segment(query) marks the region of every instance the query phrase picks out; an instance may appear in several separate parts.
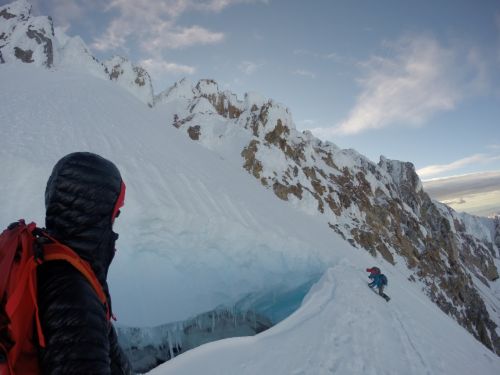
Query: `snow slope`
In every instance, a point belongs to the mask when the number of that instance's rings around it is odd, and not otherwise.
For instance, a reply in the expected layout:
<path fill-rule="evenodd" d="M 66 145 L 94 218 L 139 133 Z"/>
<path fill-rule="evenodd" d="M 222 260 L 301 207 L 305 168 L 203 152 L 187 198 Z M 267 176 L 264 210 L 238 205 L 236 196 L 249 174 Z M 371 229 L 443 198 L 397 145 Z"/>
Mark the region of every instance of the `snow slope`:
<path fill-rule="evenodd" d="M 161 107 L 152 110 L 113 83 L 76 72 L 53 72 L 30 66 L 5 65 L 0 68 L 0 80 L 4 85 L 0 95 L 0 208 L 0 227 L 22 217 L 43 223 L 43 198 L 45 183 L 56 161 L 69 152 L 85 150 L 96 152 L 114 161 L 120 169 L 127 184 L 126 206 L 117 223 L 119 253 L 111 268 L 110 285 L 115 311 L 123 325 L 153 326 L 187 318 L 219 306 L 235 304 L 250 293 L 268 295 L 302 285 L 330 267 L 322 281 L 311 291 L 300 309 L 271 330 L 253 338 L 222 341 L 204 346 L 182 355 L 155 373 L 279 374 L 414 373 L 494 374 L 500 370 L 499 360 L 430 302 L 420 290 L 420 285 L 407 281 L 405 272 L 354 248 L 314 217 L 297 211 L 265 190 L 234 161 L 228 160 L 192 142 L 172 127 L 170 113 Z M 394 299 L 388 304 L 365 287 L 365 267 L 374 263 L 385 270 L 391 283 L 388 293 Z"/>
<path fill-rule="evenodd" d="M 256 181 L 237 165 L 190 141 L 169 125 L 162 110 L 152 110 L 112 82 L 73 72 L 53 72 L 28 66 L 1 66 L 0 80 L 8 89 L 0 91 L 0 175 L 2 179 L 0 186 L 0 227 L 22 217 L 34 220 L 43 225 L 45 184 L 54 164 L 67 153 L 84 150 L 96 152 L 114 161 L 120 169 L 127 185 L 126 207 L 117 223 L 119 253 L 111 269 L 110 282 L 115 310 L 122 325 L 152 326 L 181 320 L 212 309 L 221 304 L 233 304 L 249 293 L 269 291 L 301 284 L 315 277 L 338 257 L 332 249 L 349 247 L 337 235 L 275 198 L 272 193 L 259 188 Z"/>
<path fill-rule="evenodd" d="M 270 329 L 253 337 L 227 339 L 204 345 L 179 356 L 150 372 L 151 375 L 190 374 L 222 375 L 239 374 L 283 375 L 328 374 L 415 375 L 432 374 L 498 374 L 500 370 L 500 361 L 498 357 L 477 343 L 475 339 L 443 313 L 414 287 L 393 276 L 389 293 L 393 299 L 387 303 L 367 287 L 358 267 L 343 259 L 340 263 L 329 269 L 320 281 L 311 290 L 298 310 L 286 320 Z"/>

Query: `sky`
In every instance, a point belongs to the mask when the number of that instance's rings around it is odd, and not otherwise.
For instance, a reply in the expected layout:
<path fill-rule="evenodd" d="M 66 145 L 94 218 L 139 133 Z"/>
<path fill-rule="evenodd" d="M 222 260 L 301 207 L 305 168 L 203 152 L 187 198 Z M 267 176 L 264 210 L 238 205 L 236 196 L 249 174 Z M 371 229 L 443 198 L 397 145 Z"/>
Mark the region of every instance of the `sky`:
<path fill-rule="evenodd" d="M 380 0 L 374 1 L 294 0 L 32 0 L 34 15 L 51 15 L 56 26 L 63 27 L 68 35 L 80 35 L 97 58 L 105 59 L 117 54 L 128 58 L 147 69 L 152 77 L 155 92 L 159 93 L 183 77 L 195 81 L 202 78 L 214 78 L 221 87 L 241 95 L 252 90 L 289 106 L 298 130 L 310 129 L 319 139 L 330 141 L 343 148 L 353 148 L 377 163 L 381 154 L 388 158 L 412 162 L 433 197 L 447 202 L 458 210 L 484 215 L 500 212 L 500 16 L 500 0 L 436 0 L 432 1 Z M 10 1 L 0 0 L 0 6 Z"/>

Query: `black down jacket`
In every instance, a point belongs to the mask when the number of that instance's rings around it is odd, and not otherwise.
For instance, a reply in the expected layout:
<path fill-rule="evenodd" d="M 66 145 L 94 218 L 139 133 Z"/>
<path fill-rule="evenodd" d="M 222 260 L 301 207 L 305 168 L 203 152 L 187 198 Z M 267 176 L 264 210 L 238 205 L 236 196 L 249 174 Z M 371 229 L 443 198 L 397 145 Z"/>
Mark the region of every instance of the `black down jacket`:
<path fill-rule="evenodd" d="M 42 373 L 54 375 L 91 374 L 131 374 L 131 368 L 127 358 L 119 346 L 115 330 L 106 317 L 106 310 L 89 283 L 80 272 L 64 261 L 50 261 L 38 267 L 38 294 L 39 314 L 46 343 L 46 348 L 40 348 L 40 362 Z M 107 295 L 109 306 L 111 303 L 106 280 L 108 269 L 115 253 L 115 242 L 118 236 L 112 229 L 113 214 L 122 186 L 121 174 L 113 163 L 95 154 L 79 152 L 68 155 L 56 164 L 48 181 L 45 194 L 46 216 L 46 228 L 49 234 L 78 253 L 80 257 L 89 262 Z"/>

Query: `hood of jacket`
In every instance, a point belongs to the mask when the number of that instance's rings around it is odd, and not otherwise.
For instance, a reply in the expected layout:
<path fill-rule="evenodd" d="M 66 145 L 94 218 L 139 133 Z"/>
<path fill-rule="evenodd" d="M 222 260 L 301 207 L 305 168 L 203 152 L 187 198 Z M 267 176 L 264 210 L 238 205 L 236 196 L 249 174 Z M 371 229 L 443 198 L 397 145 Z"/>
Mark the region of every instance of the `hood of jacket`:
<path fill-rule="evenodd" d="M 76 152 L 63 157 L 54 167 L 46 186 L 45 197 L 46 214 L 45 223 L 48 233 L 62 243 L 70 247 L 83 259 L 89 263 L 102 285 L 106 286 L 107 273 L 115 252 L 115 242 L 118 236 L 113 230 L 113 223 L 120 201 L 123 201 L 124 187 L 119 170 L 112 162 L 98 155 L 87 152 Z"/>

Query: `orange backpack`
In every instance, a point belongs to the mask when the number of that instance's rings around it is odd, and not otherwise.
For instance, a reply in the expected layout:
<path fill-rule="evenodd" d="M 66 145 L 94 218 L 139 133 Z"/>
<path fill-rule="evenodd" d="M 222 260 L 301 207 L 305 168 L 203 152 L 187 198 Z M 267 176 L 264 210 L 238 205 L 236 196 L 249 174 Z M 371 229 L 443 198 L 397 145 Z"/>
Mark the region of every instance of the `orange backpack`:
<path fill-rule="evenodd" d="M 17 374 L 30 375 L 39 373 L 38 358 L 38 347 L 45 347 L 45 341 L 38 313 L 37 294 L 37 267 L 44 262 L 48 261 L 59 260 L 67 261 L 83 275 L 92 286 L 101 302 L 106 306 L 108 321 L 110 317 L 110 312 L 106 296 L 101 285 L 89 264 L 78 256 L 73 250 L 55 240 L 33 223 L 27 225 L 23 219 L 10 225 L 0 236 L 0 375 L 13 375 Z"/>

